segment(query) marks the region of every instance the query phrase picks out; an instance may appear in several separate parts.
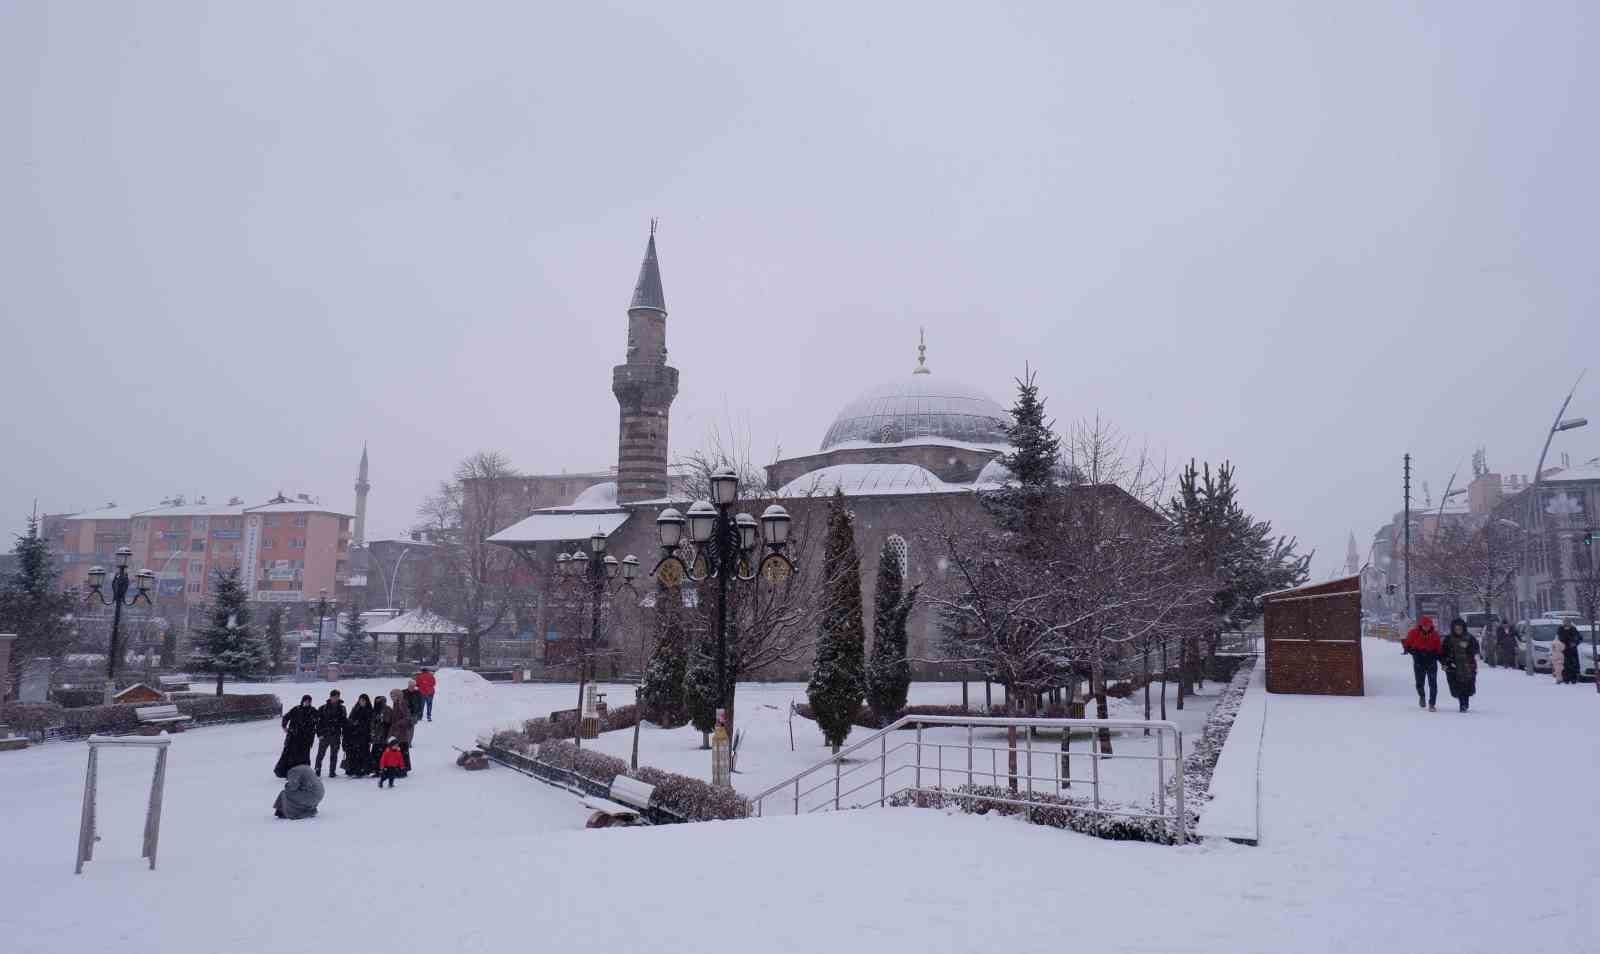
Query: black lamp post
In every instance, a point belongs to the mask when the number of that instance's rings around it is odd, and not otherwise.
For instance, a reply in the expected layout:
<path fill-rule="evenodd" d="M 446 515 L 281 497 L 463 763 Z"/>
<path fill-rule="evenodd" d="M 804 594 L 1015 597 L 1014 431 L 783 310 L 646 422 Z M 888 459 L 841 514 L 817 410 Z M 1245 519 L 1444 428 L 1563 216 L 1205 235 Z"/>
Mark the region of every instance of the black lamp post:
<path fill-rule="evenodd" d="M 590 648 L 597 646 L 600 640 L 602 608 L 607 590 L 631 589 L 638 572 L 639 560 L 631 554 L 621 560 L 606 554 L 607 538 L 605 533 L 598 529 L 589 538 L 589 552 L 579 549 L 570 554 L 562 553 L 555 559 L 558 577 L 572 581 L 582 588 L 590 604 Z M 584 693 L 589 677 L 589 667 L 593 664 L 587 653 L 579 657 L 577 716 L 574 743 L 581 748 Z"/>
<path fill-rule="evenodd" d="M 142 599 L 148 605 L 153 605 L 151 592 L 155 575 L 148 568 L 137 571 L 137 588 L 132 598 L 127 597 L 130 580 L 126 569 L 133 551 L 125 546 L 115 550 L 116 572 L 112 579 L 112 595 L 108 600 L 103 590 L 106 571 L 103 566 L 92 566 L 88 572 L 89 594 L 100 599 L 102 604 L 113 606 L 113 611 L 107 672 L 108 678 L 105 693 L 105 703 L 110 704 L 116 692 L 115 679 L 121 650 L 120 641 L 120 619 L 123 606 L 134 606 Z"/>
<path fill-rule="evenodd" d="M 758 528 L 769 552 L 757 566 L 751 564 L 757 548 L 758 521 L 747 513 L 729 514 L 738 497 L 739 479 L 734 468 L 724 465 L 709 474 L 712 501 L 697 500 L 689 507 L 687 516 L 670 507 L 656 518 L 663 556 L 654 573 L 663 584 L 674 588 L 686 580 L 700 582 L 714 577 L 717 581 L 718 603 L 716 672 L 719 709 L 728 710 L 726 593 L 730 580 L 749 582 L 760 576 L 773 583 L 783 582 L 795 569 L 794 563 L 782 552 L 789 535 L 791 517 L 781 505 L 773 504 L 764 509 Z M 686 524 L 690 546 L 688 563 L 678 555 Z"/>
<path fill-rule="evenodd" d="M 327 589 L 322 587 L 319 591 L 317 637 L 317 650 L 316 665 L 320 668 L 322 661 L 322 646 L 325 623 L 330 605 L 327 596 Z"/>

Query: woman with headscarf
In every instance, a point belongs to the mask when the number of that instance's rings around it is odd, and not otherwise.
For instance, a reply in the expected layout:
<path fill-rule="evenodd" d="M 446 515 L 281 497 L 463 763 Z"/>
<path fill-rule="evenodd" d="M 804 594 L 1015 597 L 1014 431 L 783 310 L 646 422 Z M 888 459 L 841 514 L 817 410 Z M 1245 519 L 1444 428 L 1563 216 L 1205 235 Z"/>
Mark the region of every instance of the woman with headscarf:
<path fill-rule="evenodd" d="M 405 691 L 397 688 L 390 691 L 390 722 L 388 728 L 389 737 L 399 742 L 404 762 L 403 772 L 408 774 L 411 769 L 410 749 L 413 737 L 415 723 L 405 696 Z"/>
<path fill-rule="evenodd" d="M 370 726 L 370 748 L 367 764 L 374 773 L 389 739 L 389 728 L 391 717 L 387 697 L 380 693 L 374 697 Z"/>
<path fill-rule="evenodd" d="M 345 771 L 348 776 L 360 778 L 368 774 L 370 770 L 368 764 L 371 745 L 371 722 L 373 709 L 368 694 L 361 693 L 348 715 L 344 731 L 343 747 L 345 752 Z"/>
<path fill-rule="evenodd" d="M 1480 650 L 1478 640 L 1469 633 L 1464 620 L 1457 618 L 1451 621 L 1449 634 L 1443 639 L 1442 656 L 1450 694 L 1458 700 L 1460 712 L 1468 712 L 1470 698 L 1475 692 L 1478 661 Z"/>
<path fill-rule="evenodd" d="M 303 695 L 299 704 L 285 712 L 280 720 L 285 736 L 283 748 L 273 773 L 280 778 L 286 778 L 290 769 L 297 765 L 311 765 L 311 748 L 315 740 L 318 724 L 318 710 L 313 707 L 311 695 Z"/>

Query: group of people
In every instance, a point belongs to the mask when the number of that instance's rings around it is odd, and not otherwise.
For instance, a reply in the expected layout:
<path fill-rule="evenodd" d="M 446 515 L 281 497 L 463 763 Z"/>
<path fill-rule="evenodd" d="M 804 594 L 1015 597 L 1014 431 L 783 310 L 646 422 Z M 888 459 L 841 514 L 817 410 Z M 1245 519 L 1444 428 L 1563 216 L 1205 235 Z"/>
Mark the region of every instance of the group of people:
<path fill-rule="evenodd" d="M 1437 680 L 1438 668 L 1444 667 L 1449 694 L 1457 699 L 1460 712 L 1468 712 L 1471 697 L 1475 694 L 1478 660 L 1481 654 L 1478 640 L 1469 632 L 1465 621 L 1459 618 L 1452 620 L 1449 634 L 1440 635 L 1431 617 L 1423 616 L 1417 626 L 1410 629 L 1402 642 L 1402 651 L 1412 657 L 1419 708 L 1436 711 L 1438 688 Z"/>
<path fill-rule="evenodd" d="M 1557 683 L 1572 684 L 1578 683 L 1581 670 L 1579 651 L 1582 641 L 1581 633 L 1569 618 L 1563 622 L 1556 635 L 1556 642 L 1560 644 L 1560 653 L 1552 651 L 1552 673 Z"/>
<path fill-rule="evenodd" d="M 387 698 L 380 693 L 374 700 L 362 692 L 348 712 L 339 690 L 333 689 L 322 707 L 314 707 L 312 695 L 303 695 L 298 705 L 285 712 L 280 721 L 286 738 L 273 774 L 287 781 L 274 806 L 277 818 L 299 818 L 313 816 L 324 792 L 320 778 L 325 757 L 329 778 L 338 777 L 341 766 L 347 778 L 377 777 L 379 788 L 407 775 L 412 767 L 410 752 L 417 722 L 431 720 L 432 704 L 438 681 L 432 671 L 424 667 L 403 689 L 392 689 Z M 313 742 L 317 745 L 314 762 L 311 753 Z"/>

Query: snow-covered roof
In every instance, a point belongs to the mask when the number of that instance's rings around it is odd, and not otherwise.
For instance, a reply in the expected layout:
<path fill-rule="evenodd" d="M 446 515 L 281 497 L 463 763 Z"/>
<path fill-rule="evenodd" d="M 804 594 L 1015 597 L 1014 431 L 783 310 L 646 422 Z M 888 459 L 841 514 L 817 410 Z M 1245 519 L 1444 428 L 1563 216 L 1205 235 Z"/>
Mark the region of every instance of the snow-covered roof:
<path fill-rule="evenodd" d="M 445 618 L 429 611 L 420 609 L 410 611 L 392 619 L 370 625 L 366 631 L 370 635 L 456 635 L 465 633 L 465 629 Z"/>
<path fill-rule="evenodd" d="M 587 539 L 597 530 L 609 536 L 627 520 L 630 514 L 620 510 L 582 511 L 567 509 L 549 509 L 539 511 L 488 538 L 488 542 L 505 545 L 533 543 L 579 541 Z"/>
<path fill-rule="evenodd" d="M 286 501 L 279 503 L 271 503 L 245 508 L 245 512 L 270 514 L 279 513 L 322 513 L 353 518 L 353 514 L 319 504 L 305 501 Z"/>
<path fill-rule="evenodd" d="M 1600 481 L 1600 457 L 1585 462 L 1561 469 L 1542 478 L 1542 483 L 1553 483 L 1587 481 Z"/>
<path fill-rule="evenodd" d="M 83 520 L 126 520 L 141 512 L 135 508 L 125 507 L 109 506 L 63 516 L 61 519 L 70 521 Z"/>
<path fill-rule="evenodd" d="M 612 509 L 617 508 L 617 482 L 612 480 L 597 483 L 583 490 L 570 505 L 548 508 L 552 510 L 593 510 Z"/>
<path fill-rule="evenodd" d="M 917 465 L 901 463 L 853 463 L 827 466 L 804 474 L 783 485 L 775 495 L 780 498 L 826 495 L 840 488 L 846 496 L 883 494 L 911 494 L 957 492 L 967 490 L 964 486 L 946 483 L 930 471 Z"/>
<path fill-rule="evenodd" d="M 139 511 L 136 515 L 140 517 L 198 516 L 235 516 L 242 515 L 246 508 L 241 505 L 197 503 L 190 504 L 170 505 Z"/>

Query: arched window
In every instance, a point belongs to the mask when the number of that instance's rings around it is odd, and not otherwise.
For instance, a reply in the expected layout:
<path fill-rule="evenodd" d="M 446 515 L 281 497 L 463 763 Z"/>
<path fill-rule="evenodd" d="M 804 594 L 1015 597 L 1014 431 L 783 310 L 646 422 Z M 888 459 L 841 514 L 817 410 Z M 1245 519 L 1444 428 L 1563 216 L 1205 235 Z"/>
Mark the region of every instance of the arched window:
<path fill-rule="evenodd" d="M 887 538 L 886 545 L 895 555 L 899 562 L 902 578 L 908 577 L 908 545 L 905 539 L 896 533 Z"/>

